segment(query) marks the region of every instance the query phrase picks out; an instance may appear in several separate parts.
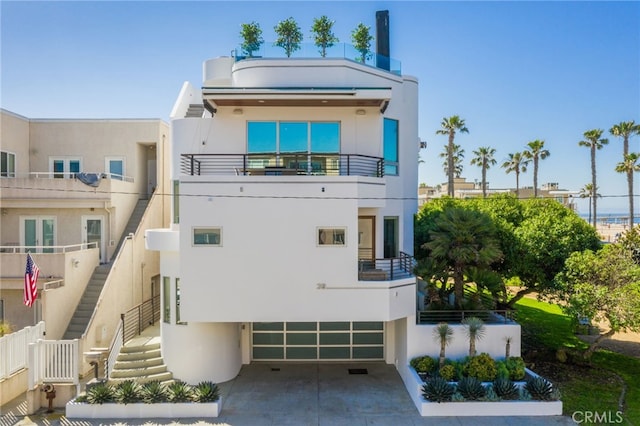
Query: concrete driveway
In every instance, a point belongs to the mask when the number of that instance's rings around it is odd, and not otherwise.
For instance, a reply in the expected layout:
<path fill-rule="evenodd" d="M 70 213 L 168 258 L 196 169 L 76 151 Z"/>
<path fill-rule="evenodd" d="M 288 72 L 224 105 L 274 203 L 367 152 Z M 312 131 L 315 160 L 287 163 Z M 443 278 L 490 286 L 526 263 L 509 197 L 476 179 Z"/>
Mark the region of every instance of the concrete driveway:
<path fill-rule="evenodd" d="M 394 366 L 378 362 L 338 363 L 279 363 L 255 363 L 243 366 L 238 376 L 229 382 L 221 383 L 222 407 L 221 416 L 216 419 L 131 419 L 70 420 L 65 418 L 62 409 L 49 415 L 42 410 L 37 415 L 26 416 L 20 412 L 27 403 L 16 399 L 11 407 L 4 407 L 0 412 L 0 426 L 19 425 L 45 425 L 82 426 L 105 425 L 131 426 L 136 425 L 151 426 L 155 425 L 283 426 L 416 426 L 420 425 L 469 426 L 535 426 L 576 425 L 569 417 L 421 417 L 412 402 Z"/>

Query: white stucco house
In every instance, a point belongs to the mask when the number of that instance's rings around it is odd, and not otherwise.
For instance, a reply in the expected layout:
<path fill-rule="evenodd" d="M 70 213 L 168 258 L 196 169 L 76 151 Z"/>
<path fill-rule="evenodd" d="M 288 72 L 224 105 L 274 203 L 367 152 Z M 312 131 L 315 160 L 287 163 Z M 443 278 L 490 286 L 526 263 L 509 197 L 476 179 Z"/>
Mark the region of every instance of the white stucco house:
<path fill-rule="evenodd" d="M 243 364 L 266 361 L 292 362 L 377 361 L 395 365 L 408 386 L 412 386 L 408 364 L 413 356 L 438 353 L 439 345 L 433 338 L 433 326 L 417 324 L 416 278 L 413 274 L 413 217 L 417 210 L 418 162 L 418 80 L 400 72 L 398 66 L 381 68 L 349 58 L 248 58 L 231 56 L 204 61 L 202 89 L 185 82 L 171 114 L 171 138 L 172 222 L 169 228 L 146 231 L 147 249 L 160 252 L 162 356 L 174 376 L 191 383 L 206 380 L 222 382 L 235 378 Z M 515 332 L 508 329 L 480 342 L 477 350 L 504 354 L 503 334 Z M 449 352 L 453 356 L 466 354 L 466 339 L 459 339 Z M 512 353 L 519 356 L 519 325 L 516 332 Z"/>

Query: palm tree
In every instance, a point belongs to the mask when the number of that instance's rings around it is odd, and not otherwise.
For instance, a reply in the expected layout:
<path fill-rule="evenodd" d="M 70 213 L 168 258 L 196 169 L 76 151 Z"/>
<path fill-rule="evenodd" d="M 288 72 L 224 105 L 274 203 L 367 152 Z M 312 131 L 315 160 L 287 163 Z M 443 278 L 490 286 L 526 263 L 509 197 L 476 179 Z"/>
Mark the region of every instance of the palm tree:
<path fill-rule="evenodd" d="M 634 224 L 634 212 L 633 189 L 633 172 L 640 171 L 640 166 L 638 162 L 640 155 L 636 153 L 631 153 L 624 156 L 624 160 L 616 165 L 615 171 L 621 173 L 626 173 L 627 177 L 628 190 L 629 196 L 629 228 L 631 229 Z"/>
<path fill-rule="evenodd" d="M 629 138 L 635 134 L 640 134 L 640 124 L 635 124 L 634 120 L 625 122 L 622 122 L 611 127 L 612 128 L 608 131 L 614 136 L 623 138 L 623 162 L 619 164 L 626 163 L 626 158 L 629 153 Z M 634 208 L 633 191 L 633 170 L 629 169 L 626 172 L 628 191 L 629 210 L 630 224 L 630 229 L 633 225 L 633 212 Z M 616 167 L 616 171 L 618 171 L 618 167 Z"/>
<path fill-rule="evenodd" d="M 597 187 L 596 180 L 596 150 L 600 150 L 605 145 L 609 142 L 607 138 L 601 138 L 603 131 L 602 129 L 592 129 L 583 133 L 585 140 L 579 141 L 578 145 L 590 148 L 591 154 L 591 159 L 592 189 L 593 193 L 591 197 L 593 214 L 593 221 L 592 223 L 595 228 L 597 219 L 597 198 L 595 195 L 595 191 Z"/>
<path fill-rule="evenodd" d="M 463 170 L 463 164 L 462 160 L 464 159 L 465 150 L 460 148 L 462 147 L 458 144 L 454 144 L 453 149 L 453 163 L 454 167 L 453 169 L 454 173 L 454 177 L 460 178 Z M 443 163 L 443 167 L 444 173 L 448 175 L 448 165 L 449 161 L 448 146 L 444 144 L 444 150 L 439 155 L 440 157 L 445 159 Z"/>
<path fill-rule="evenodd" d="M 534 170 L 533 173 L 534 198 L 537 198 L 537 192 L 538 184 L 537 180 L 538 176 L 538 172 L 539 160 L 543 160 L 549 156 L 550 154 L 548 150 L 544 149 L 544 140 L 535 140 L 528 143 L 527 145 L 529 148 L 522 153 L 524 157 L 528 159 L 533 161 Z"/>
<path fill-rule="evenodd" d="M 480 147 L 472 153 L 476 156 L 471 160 L 471 165 L 478 165 L 482 170 L 482 187 L 483 197 L 487 198 L 486 197 L 486 171 L 491 167 L 489 166 L 495 165 L 497 161 L 494 159 L 495 149 L 490 147 Z"/>
<path fill-rule="evenodd" d="M 476 317 L 468 317 L 463 320 L 462 323 L 465 328 L 467 335 L 469 338 L 469 356 L 472 357 L 476 355 L 476 341 L 480 339 L 484 334 L 484 322 L 480 318 Z"/>
<path fill-rule="evenodd" d="M 459 208 L 446 208 L 434 222 L 434 227 L 430 232 L 430 240 L 422 246 L 429 251 L 429 259 L 444 266 L 446 274 L 453 278 L 454 286 L 455 304 L 457 308 L 461 309 L 463 304 L 465 278 L 473 268 L 485 269 L 502 257 L 497 238 L 497 231 L 494 224 L 486 214 L 476 211 Z"/>
<path fill-rule="evenodd" d="M 508 159 L 503 163 L 501 167 L 506 169 L 506 173 L 514 172 L 516 176 L 516 197 L 519 198 L 519 176 L 520 172 L 525 173 L 530 160 L 526 159 L 522 153 L 518 152 L 508 154 Z"/>
<path fill-rule="evenodd" d="M 591 183 L 587 183 L 584 187 L 580 189 L 579 196 L 581 198 L 589 198 L 589 210 L 588 223 L 591 223 L 591 217 L 592 212 L 591 197 L 594 196 L 594 192 L 592 189 L 592 185 Z M 601 198 L 601 194 L 597 193 L 597 189 L 596 187 L 595 196 Z"/>
<path fill-rule="evenodd" d="M 441 322 L 434 328 L 433 332 L 435 338 L 439 340 L 440 345 L 439 364 L 439 368 L 443 368 L 445 361 L 445 350 L 446 346 L 450 343 L 453 337 L 453 329 L 445 322 Z"/>
<path fill-rule="evenodd" d="M 454 142 L 456 131 L 462 133 L 467 133 L 469 132 L 465 124 L 465 120 L 460 118 L 457 114 L 452 116 L 443 118 L 441 125 L 441 129 L 437 130 L 436 134 L 448 135 L 448 164 L 447 168 L 448 182 L 448 195 L 452 197 L 454 196 L 454 161 L 453 156 Z"/>

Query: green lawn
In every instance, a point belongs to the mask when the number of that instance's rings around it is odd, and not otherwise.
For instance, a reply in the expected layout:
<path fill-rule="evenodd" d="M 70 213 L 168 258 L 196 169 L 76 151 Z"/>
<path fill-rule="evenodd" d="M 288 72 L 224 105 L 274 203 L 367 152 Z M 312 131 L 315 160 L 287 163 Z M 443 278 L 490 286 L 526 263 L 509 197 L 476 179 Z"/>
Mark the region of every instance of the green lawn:
<path fill-rule="evenodd" d="M 573 349 L 583 349 L 588 346 L 574 334 L 572 321 L 555 305 L 530 299 L 522 299 L 516 304 L 518 322 L 522 325 L 523 345 L 544 352 L 547 356 L 535 360 L 534 372 L 538 369 L 558 386 L 562 394 L 564 415 L 571 416 L 575 411 L 604 413 L 609 412 L 615 424 L 618 402 L 624 383 L 628 387 L 625 399 L 624 419 L 628 425 L 640 425 L 640 359 L 629 357 L 601 349 L 595 353 L 589 366 L 581 366 L 560 363 L 554 358 L 555 350 L 564 346 Z"/>

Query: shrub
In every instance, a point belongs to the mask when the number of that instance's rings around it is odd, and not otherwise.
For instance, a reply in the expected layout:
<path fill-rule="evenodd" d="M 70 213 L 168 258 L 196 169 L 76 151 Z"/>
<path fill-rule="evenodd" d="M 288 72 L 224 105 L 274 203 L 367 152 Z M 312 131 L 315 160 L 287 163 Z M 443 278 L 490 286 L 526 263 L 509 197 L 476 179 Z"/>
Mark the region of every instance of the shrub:
<path fill-rule="evenodd" d="M 100 383 L 90 388 L 86 395 L 86 399 L 88 403 L 93 404 L 101 404 L 105 403 L 114 402 L 115 396 L 113 387 L 106 383 Z"/>
<path fill-rule="evenodd" d="M 422 373 L 429 373 L 435 370 L 437 364 L 436 360 L 428 356 L 419 356 L 421 357 L 416 357 L 411 360 L 410 364 L 417 372 Z"/>
<path fill-rule="evenodd" d="M 476 378 L 481 381 L 492 381 L 496 378 L 497 372 L 495 361 L 486 352 L 470 358 L 469 362 L 465 365 L 465 372 L 467 376 Z"/>
<path fill-rule="evenodd" d="M 168 401 L 168 392 L 166 386 L 158 381 L 152 381 L 144 384 L 141 391 L 142 399 L 145 403 L 160 403 Z"/>
<path fill-rule="evenodd" d="M 429 401 L 434 402 L 450 402 L 455 391 L 455 387 L 447 382 L 446 380 L 441 377 L 436 377 L 428 380 L 422 387 L 423 397 Z"/>
<path fill-rule="evenodd" d="M 138 402 L 142 400 L 141 387 L 138 383 L 132 380 L 125 380 L 127 381 L 120 382 L 116 385 L 114 390 L 115 398 L 116 402 L 124 404 L 133 403 Z"/>
<path fill-rule="evenodd" d="M 509 378 L 512 380 L 523 380 L 525 377 L 525 365 L 524 360 L 520 357 L 510 357 L 505 360 L 505 364 L 507 369 L 509 373 Z"/>
<path fill-rule="evenodd" d="M 439 369 L 439 373 L 440 377 L 441 377 L 448 381 L 452 381 L 457 377 L 456 373 L 456 369 L 454 365 L 450 364 L 447 364 L 443 366 L 443 367 Z"/>
<path fill-rule="evenodd" d="M 219 390 L 218 385 L 214 383 L 209 381 L 203 381 L 196 385 L 193 389 L 193 393 L 192 397 L 194 402 L 204 403 L 207 402 L 216 402 L 219 398 Z"/>
<path fill-rule="evenodd" d="M 502 361 L 496 361 L 496 368 L 497 372 L 496 377 L 499 378 L 509 379 L 510 378 L 510 374 L 505 362 L 505 361 L 500 360 Z"/>

